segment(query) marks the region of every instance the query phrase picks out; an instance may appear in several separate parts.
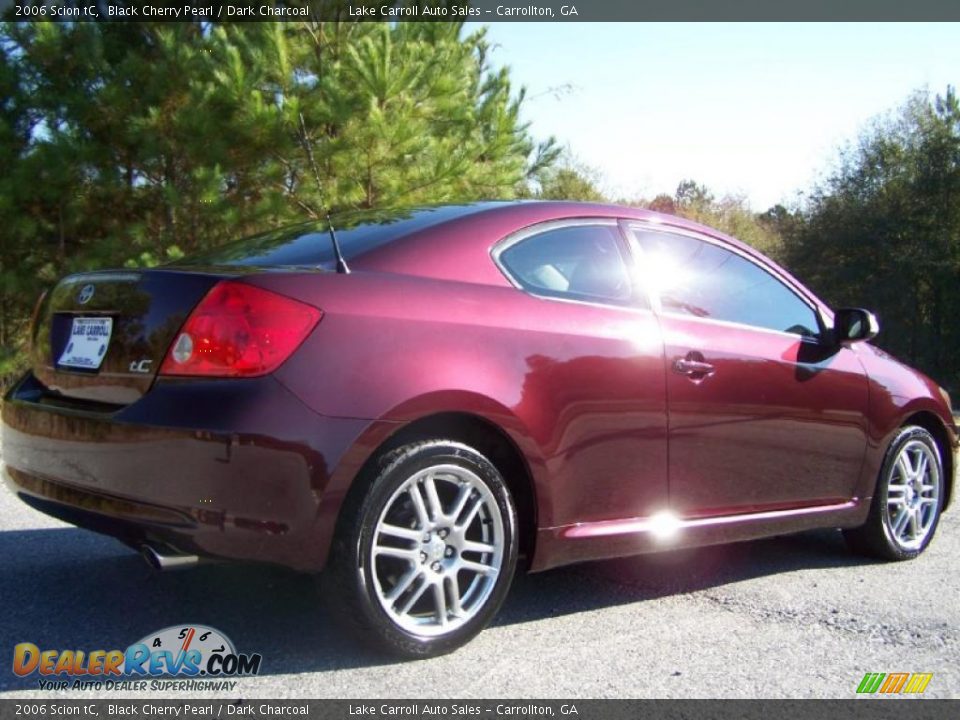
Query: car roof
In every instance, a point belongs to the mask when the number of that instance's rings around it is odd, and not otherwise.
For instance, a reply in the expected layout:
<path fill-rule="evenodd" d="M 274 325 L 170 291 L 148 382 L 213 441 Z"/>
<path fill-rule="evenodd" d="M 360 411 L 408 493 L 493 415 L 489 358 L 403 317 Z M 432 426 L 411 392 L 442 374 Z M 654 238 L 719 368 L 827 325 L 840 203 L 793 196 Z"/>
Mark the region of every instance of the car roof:
<path fill-rule="evenodd" d="M 638 207 L 605 203 L 553 200 L 513 200 L 509 201 L 481 201 L 459 204 L 421 206 L 404 210 L 405 218 L 394 224 L 394 241 L 425 234 L 448 233 L 462 229 L 466 225 L 482 219 L 494 235 L 500 232 L 500 238 L 488 237 L 484 239 L 494 241 L 530 225 L 553 220 L 596 217 L 640 220 L 708 235 L 724 240 L 752 254 L 757 253 L 753 248 L 715 229 L 687 219 Z M 338 218 L 348 219 L 354 223 L 365 216 L 364 211 L 338 214 L 333 219 L 336 226 Z"/>
<path fill-rule="evenodd" d="M 583 218 L 605 218 L 643 221 L 664 228 L 691 232 L 720 240 L 761 263 L 820 307 L 826 309 L 827 305 L 787 271 L 752 247 L 715 229 L 686 219 L 641 208 L 613 204 L 568 201 L 518 200 L 479 202 L 455 205 L 427 206 L 404 211 L 410 219 L 396 224 L 397 235 L 389 242 L 349 261 L 352 269 L 391 272 L 447 280 L 488 284 L 509 284 L 490 257 L 491 249 L 502 239 L 531 226 L 552 221 Z"/>
<path fill-rule="evenodd" d="M 460 257 L 465 264 L 474 265 L 481 254 L 488 254 L 491 247 L 503 238 L 519 230 L 544 222 L 575 218 L 622 218 L 635 219 L 717 235 L 716 231 L 673 217 L 638 208 L 596 203 L 528 201 L 491 201 L 388 209 L 347 211 L 335 214 L 330 219 L 345 257 L 351 265 L 392 271 L 430 268 L 440 256 Z M 236 265 L 256 267 L 333 265 L 335 259 L 328 222 L 320 220 L 280 228 L 238 240 L 186 258 L 178 264 L 199 265 Z"/>
<path fill-rule="evenodd" d="M 390 221 L 393 234 L 390 242 L 351 260 L 359 268 L 480 281 L 490 278 L 472 277 L 469 266 L 477 265 L 482 255 L 488 256 L 492 246 L 507 236 L 530 226 L 551 221 L 582 218 L 601 218 L 642 220 L 653 224 L 705 234 L 725 241 L 753 255 L 758 254 L 752 248 L 714 229 L 677 217 L 641 208 L 610 204 L 567 201 L 518 200 L 514 201 L 492 201 L 453 205 L 424 206 L 403 211 L 405 219 L 399 222 Z M 334 226 L 340 219 L 355 224 L 362 215 L 351 213 L 333 217 Z"/>

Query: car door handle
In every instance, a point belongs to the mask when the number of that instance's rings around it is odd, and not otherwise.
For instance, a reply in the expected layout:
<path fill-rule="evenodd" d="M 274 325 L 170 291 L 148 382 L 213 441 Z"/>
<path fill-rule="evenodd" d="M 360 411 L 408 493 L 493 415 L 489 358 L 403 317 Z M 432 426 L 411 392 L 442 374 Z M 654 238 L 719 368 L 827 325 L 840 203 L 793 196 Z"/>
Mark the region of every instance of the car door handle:
<path fill-rule="evenodd" d="M 696 378 L 710 376 L 716 371 L 712 364 L 702 361 L 685 358 L 679 358 L 674 361 L 673 367 L 674 371 L 680 374 Z"/>

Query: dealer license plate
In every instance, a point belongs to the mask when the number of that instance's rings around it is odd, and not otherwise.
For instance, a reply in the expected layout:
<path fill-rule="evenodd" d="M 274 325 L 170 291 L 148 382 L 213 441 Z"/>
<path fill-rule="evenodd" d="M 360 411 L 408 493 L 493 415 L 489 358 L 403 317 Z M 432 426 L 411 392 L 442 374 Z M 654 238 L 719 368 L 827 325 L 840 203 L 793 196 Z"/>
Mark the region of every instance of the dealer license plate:
<path fill-rule="evenodd" d="M 78 317 L 73 319 L 70 335 L 66 346 L 57 362 L 57 366 L 97 370 L 101 366 L 111 338 L 113 318 L 90 318 Z"/>

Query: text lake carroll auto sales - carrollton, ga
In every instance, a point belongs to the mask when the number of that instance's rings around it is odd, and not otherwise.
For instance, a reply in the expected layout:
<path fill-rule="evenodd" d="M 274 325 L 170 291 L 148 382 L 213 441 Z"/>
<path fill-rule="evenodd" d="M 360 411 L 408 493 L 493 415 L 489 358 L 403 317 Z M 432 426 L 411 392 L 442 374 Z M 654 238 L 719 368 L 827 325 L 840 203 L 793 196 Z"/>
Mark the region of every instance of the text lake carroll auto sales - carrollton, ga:
<path fill-rule="evenodd" d="M 538 716 L 554 717 L 556 713 L 554 706 L 534 703 L 513 704 L 501 703 L 492 706 L 468 703 L 438 704 L 423 703 L 393 704 L 385 703 L 378 706 L 371 704 L 350 704 L 347 715 L 366 717 L 413 717 L 446 715 L 457 716 L 475 716 L 492 713 L 498 716 L 521 716 L 525 717 Z M 580 715 L 575 704 L 569 703 L 559 704 L 559 716 L 573 716 Z"/>
<path fill-rule="evenodd" d="M 237 684 L 234 678 L 260 674 L 263 655 L 238 653 L 230 639 L 223 633 L 211 627 L 194 624 L 186 624 L 166 628 L 146 636 L 122 650 L 116 649 L 107 650 L 41 649 L 34 643 L 22 642 L 13 647 L 13 673 L 22 678 L 37 674 L 41 690 L 103 690 L 110 691 L 165 690 L 170 691 L 233 690 Z"/>
<path fill-rule="evenodd" d="M 365 6 L 349 6 L 348 16 L 354 18 L 400 19 L 409 20 L 420 18 L 430 19 L 443 18 L 485 18 L 494 16 L 502 18 L 523 18 L 530 17 L 553 18 L 558 16 L 567 17 L 577 17 L 579 14 L 575 5 L 562 5 L 558 12 L 553 6 L 541 6 L 532 4 L 519 7 L 498 4 L 495 9 L 483 9 L 466 5 L 441 6 L 395 5 Z"/>

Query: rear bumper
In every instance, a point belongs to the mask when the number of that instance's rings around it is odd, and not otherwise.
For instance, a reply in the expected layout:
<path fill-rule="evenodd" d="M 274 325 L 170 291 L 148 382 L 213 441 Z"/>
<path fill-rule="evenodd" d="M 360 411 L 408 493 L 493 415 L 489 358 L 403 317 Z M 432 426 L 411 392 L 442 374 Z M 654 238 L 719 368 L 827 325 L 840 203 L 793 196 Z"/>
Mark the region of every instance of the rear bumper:
<path fill-rule="evenodd" d="M 114 536 L 132 545 L 155 541 L 182 552 L 226 559 L 277 563 L 297 570 L 316 571 L 324 566 L 343 492 L 365 458 L 359 439 L 373 424 L 368 420 L 331 418 L 315 414 L 273 378 L 211 381 L 184 380 L 160 381 L 138 401 L 121 409 L 59 407 L 43 397 L 39 385 L 29 374 L 9 393 L 3 406 L 3 456 L 7 485 L 32 507 L 76 525 Z"/>

